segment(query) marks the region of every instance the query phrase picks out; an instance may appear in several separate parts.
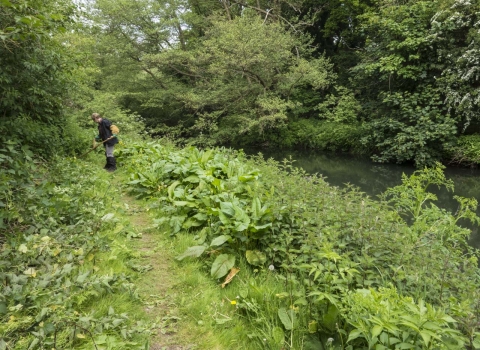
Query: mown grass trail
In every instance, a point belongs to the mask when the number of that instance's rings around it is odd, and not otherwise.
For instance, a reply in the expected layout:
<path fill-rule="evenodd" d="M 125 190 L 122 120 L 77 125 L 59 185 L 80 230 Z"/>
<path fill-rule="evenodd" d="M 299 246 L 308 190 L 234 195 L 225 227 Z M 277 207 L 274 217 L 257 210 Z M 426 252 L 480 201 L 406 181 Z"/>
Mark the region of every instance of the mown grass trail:
<path fill-rule="evenodd" d="M 162 232 L 154 227 L 155 211 L 149 209 L 149 203 L 130 196 L 127 191 L 123 189 L 118 194 L 122 209 L 117 214 L 127 220 L 135 232 L 139 233 L 138 238 L 132 238 L 129 245 L 136 258 L 132 268 L 137 271 L 139 276 L 134 282 L 141 300 L 144 313 L 146 318 L 156 326 L 150 341 L 150 350 L 159 350 L 224 349 L 218 336 L 213 333 L 209 322 L 205 322 L 203 318 L 208 317 L 211 302 L 210 298 L 212 294 L 219 293 L 218 288 L 199 268 L 199 263 L 194 261 L 178 264 L 174 257 L 190 243 L 190 237 L 178 238 L 172 239 L 167 232 Z M 126 175 L 120 170 L 111 175 L 113 181 L 122 189 L 127 181 Z M 216 295 L 216 299 L 221 301 L 221 296 Z"/>

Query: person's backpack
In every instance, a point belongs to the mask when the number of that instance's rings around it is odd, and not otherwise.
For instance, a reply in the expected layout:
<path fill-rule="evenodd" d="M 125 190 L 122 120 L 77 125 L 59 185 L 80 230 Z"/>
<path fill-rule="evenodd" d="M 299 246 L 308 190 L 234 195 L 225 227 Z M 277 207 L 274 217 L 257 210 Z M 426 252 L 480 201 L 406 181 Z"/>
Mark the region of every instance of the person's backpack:
<path fill-rule="evenodd" d="M 110 127 L 111 132 L 114 134 L 119 134 L 120 130 L 119 129 L 116 125 L 112 124 Z"/>

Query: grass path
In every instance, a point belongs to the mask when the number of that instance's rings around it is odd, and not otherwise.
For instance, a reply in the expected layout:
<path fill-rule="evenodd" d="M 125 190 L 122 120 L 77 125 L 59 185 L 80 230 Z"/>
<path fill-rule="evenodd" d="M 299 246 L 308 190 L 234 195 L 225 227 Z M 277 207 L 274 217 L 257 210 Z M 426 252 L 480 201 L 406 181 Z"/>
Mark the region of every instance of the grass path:
<path fill-rule="evenodd" d="M 197 306 L 195 302 L 201 292 L 203 284 L 207 290 L 212 287 L 212 282 L 200 269 L 199 263 L 195 261 L 180 265 L 173 259 L 187 242 L 178 242 L 178 239 L 172 239 L 168 234 L 153 227 L 154 219 L 145 202 L 138 200 L 123 192 L 120 199 L 126 209 L 124 216 L 128 219 L 136 232 L 141 233 L 141 238 L 132 239 L 130 246 L 135 253 L 140 272 L 140 277 L 134 281 L 142 301 L 146 317 L 157 324 L 157 330 L 150 340 L 150 350 L 219 350 L 224 349 L 218 336 L 213 333 L 210 326 L 202 321 L 202 317 L 209 314 L 208 306 L 210 302 L 208 292 Z M 113 180 L 120 183 L 121 177 Z M 214 290 L 219 289 L 213 284 Z"/>
<path fill-rule="evenodd" d="M 175 303 L 175 284 L 177 269 L 173 268 L 174 262 L 165 240 L 159 235 L 151 231 L 152 220 L 142 203 L 124 194 L 121 201 L 128 207 L 127 216 L 135 230 L 143 234 L 140 239 L 133 240 L 133 247 L 139 255 L 139 264 L 146 270 L 136 282 L 139 293 L 145 304 L 145 311 L 151 321 L 158 322 L 158 331 L 151 340 L 150 350 L 189 350 L 197 348 L 196 344 L 189 344 L 189 340 L 178 336 L 178 327 L 182 321 Z"/>

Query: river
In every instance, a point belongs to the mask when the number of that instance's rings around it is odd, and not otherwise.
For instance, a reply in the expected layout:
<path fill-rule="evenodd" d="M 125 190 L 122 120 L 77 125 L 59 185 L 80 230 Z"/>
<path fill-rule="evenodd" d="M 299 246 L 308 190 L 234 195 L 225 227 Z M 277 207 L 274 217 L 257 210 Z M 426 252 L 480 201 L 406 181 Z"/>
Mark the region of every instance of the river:
<path fill-rule="evenodd" d="M 403 165 L 374 163 L 369 158 L 335 154 L 301 151 L 285 151 L 262 150 L 263 158 L 272 158 L 278 161 L 287 158 L 292 157 L 295 166 L 300 167 L 309 173 L 315 173 L 322 174 L 330 184 L 334 186 L 343 187 L 347 184 L 351 184 L 359 188 L 363 192 L 374 199 L 388 188 L 401 184 L 401 178 L 403 173 L 410 175 L 416 170 L 413 166 Z M 480 169 L 450 167 L 445 170 L 446 179 L 452 179 L 455 186 L 454 194 L 464 197 L 475 197 L 480 203 Z M 455 213 L 458 207 L 458 202 L 453 198 L 453 194 L 444 188 L 439 189 L 433 185 L 430 190 L 439 196 L 436 205 Z M 480 232 L 478 227 L 463 223 L 473 231 L 469 242 L 472 246 L 480 248 Z M 247 154 L 253 154 L 259 151 L 246 151 Z M 477 208 L 477 215 L 480 215 L 480 208 Z"/>

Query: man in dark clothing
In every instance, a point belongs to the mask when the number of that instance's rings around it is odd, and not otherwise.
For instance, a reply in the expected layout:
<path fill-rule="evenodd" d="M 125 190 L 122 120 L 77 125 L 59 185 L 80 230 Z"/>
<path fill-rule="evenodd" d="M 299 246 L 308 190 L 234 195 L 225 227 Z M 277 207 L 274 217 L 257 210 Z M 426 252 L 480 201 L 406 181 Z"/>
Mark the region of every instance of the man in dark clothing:
<path fill-rule="evenodd" d="M 104 144 L 106 156 L 106 164 L 104 168 L 108 171 L 112 172 L 116 170 L 116 161 L 113 153 L 114 149 L 114 145 L 118 143 L 118 139 L 116 134 L 112 133 L 111 129 L 112 123 L 107 119 L 103 118 L 97 113 L 93 113 L 91 117 L 98 125 L 98 130 L 99 134 L 96 136 L 95 141 L 100 142 L 105 141 Z"/>

